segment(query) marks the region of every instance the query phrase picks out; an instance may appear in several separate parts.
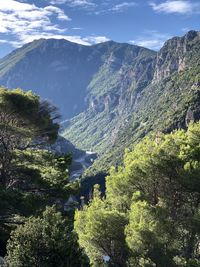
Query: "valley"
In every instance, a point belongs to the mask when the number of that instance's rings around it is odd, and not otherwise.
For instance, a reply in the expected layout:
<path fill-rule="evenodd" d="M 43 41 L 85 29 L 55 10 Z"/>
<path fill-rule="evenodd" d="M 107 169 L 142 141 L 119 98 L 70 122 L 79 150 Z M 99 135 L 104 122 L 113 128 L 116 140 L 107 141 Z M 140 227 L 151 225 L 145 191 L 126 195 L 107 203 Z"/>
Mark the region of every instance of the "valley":
<path fill-rule="evenodd" d="M 155 132 L 168 132 L 174 129 L 188 127 L 186 122 L 188 112 L 192 113 L 192 117 L 195 121 L 199 119 L 199 52 L 200 32 L 191 31 L 182 37 L 175 37 L 167 41 L 159 52 L 133 45 L 116 43 L 111 41 L 89 47 L 68 42 L 64 40 L 42 39 L 26 45 L 0 61 L 0 84 L 10 88 L 21 88 L 27 90 L 32 90 L 58 107 L 61 113 L 63 122 L 61 129 L 61 135 L 72 142 L 78 149 L 95 151 L 99 155 L 99 159 L 95 161 L 94 165 L 86 171 L 86 175 L 95 175 L 99 172 L 107 172 L 111 165 L 120 164 L 125 148 L 130 148 L 131 144 L 136 143 L 145 136 Z"/>
<path fill-rule="evenodd" d="M 0 267 L 184 267 L 200 267 L 200 261 L 200 87 L 200 32 L 191 30 L 181 37 L 174 37 L 166 41 L 161 49 L 157 51 L 136 45 L 109 41 L 89 46 L 75 43 L 62 39 L 39 39 L 24 45 L 0 60 Z"/>

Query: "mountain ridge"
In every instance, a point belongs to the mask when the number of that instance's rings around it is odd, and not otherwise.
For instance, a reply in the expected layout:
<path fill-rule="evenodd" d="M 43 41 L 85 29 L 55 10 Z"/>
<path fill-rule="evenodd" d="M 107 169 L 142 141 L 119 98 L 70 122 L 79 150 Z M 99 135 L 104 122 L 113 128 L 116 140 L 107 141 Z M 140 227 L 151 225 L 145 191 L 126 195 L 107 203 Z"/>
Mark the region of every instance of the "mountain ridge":
<path fill-rule="evenodd" d="M 41 39 L 28 44 L 23 47 L 16 50 L 4 58 L 0 60 L 0 84 L 10 88 L 20 87 L 26 90 L 32 90 L 43 97 L 48 99 L 60 108 L 64 119 L 73 117 L 73 116 L 78 114 L 86 108 L 87 104 L 85 101 L 87 94 L 87 88 L 92 78 L 102 65 L 107 54 L 111 53 L 110 49 L 117 47 L 126 47 L 132 49 L 136 49 L 136 46 L 128 44 L 119 44 L 111 41 L 91 46 L 86 46 L 70 42 L 71 41 L 52 39 Z M 63 97 L 65 101 L 63 104 Z"/>

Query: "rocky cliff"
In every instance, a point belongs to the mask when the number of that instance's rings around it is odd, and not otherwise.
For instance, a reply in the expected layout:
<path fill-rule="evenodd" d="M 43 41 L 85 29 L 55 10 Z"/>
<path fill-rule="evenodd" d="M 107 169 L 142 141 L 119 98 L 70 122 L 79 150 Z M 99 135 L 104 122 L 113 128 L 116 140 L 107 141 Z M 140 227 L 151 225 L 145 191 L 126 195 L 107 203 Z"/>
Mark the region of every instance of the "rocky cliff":
<path fill-rule="evenodd" d="M 167 41 L 158 53 L 156 57 L 154 77 L 152 81 L 157 82 L 167 77 L 168 77 L 175 72 L 180 72 L 191 67 L 195 56 L 198 49 L 198 45 L 200 37 L 200 32 L 193 31 L 189 31 L 185 36 L 181 37 L 175 37 Z"/>

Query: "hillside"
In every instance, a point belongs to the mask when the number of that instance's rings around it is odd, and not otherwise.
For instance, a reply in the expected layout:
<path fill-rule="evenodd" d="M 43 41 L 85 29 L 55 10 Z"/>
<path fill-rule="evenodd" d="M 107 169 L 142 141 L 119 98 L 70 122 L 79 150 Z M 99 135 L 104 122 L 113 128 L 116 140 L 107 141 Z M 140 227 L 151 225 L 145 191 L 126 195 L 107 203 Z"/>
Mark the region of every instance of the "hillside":
<path fill-rule="evenodd" d="M 69 138 L 76 144 L 83 147 L 91 144 L 101 155 L 99 159 L 93 165 L 92 170 L 89 174 L 107 170 L 108 166 L 115 164 L 120 163 L 125 148 L 129 147 L 133 143 L 137 142 L 146 135 L 152 132 L 168 132 L 178 128 L 186 128 L 191 120 L 198 120 L 200 117 L 200 97 L 199 93 L 200 79 L 200 32 L 190 31 L 183 37 L 175 37 L 165 43 L 163 47 L 157 54 L 154 61 L 149 62 L 143 65 L 143 69 L 148 69 L 148 79 L 145 85 L 141 90 L 131 77 L 129 87 L 121 86 L 124 91 L 125 98 L 121 98 L 114 108 L 116 112 L 105 110 L 94 113 L 91 112 L 90 106 L 87 111 L 72 119 L 71 124 L 63 134 Z M 137 73 L 137 69 L 133 67 L 132 78 Z M 96 136 L 102 133 L 103 138 L 96 138 Z M 84 130 L 79 126 L 84 125 Z M 123 81 L 128 82 L 127 77 Z M 95 143 L 93 140 L 101 140 Z"/>

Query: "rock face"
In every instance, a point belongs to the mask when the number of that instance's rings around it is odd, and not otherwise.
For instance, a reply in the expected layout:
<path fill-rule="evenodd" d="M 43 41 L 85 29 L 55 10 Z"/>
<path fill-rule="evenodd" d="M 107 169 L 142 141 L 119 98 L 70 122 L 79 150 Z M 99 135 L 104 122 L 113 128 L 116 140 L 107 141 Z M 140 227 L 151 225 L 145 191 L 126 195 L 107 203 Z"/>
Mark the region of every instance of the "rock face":
<path fill-rule="evenodd" d="M 130 121 L 133 117 L 137 117 L 136 111 L 141 108 L 146 111 L 144 100 L 144 96 L 152 85 L 155 85 L 154 91 L 157 91 L 157 84 L 174 74 L 181 74 L 197 65 L 200 40 L 200 32 L 191 31 L 182 37 L 175 37 L 167 41 L 162 48 L 157 54 L 153 53 L 149 53 L 136 49 L 133 54 L 131 61 L 127 60 L 127 65 L 122 64 L 117 53 L 112 53 L 105 61 L 103 65 L 95 75 L 89 86 L 88 97 L 87 95 L 88 108 L 84 113 L 79 115 L 73 119 L 64 132 L 65 137 L 69 138 L 79 146 L 85 149 L 92 147 L 100 153 L 117 142 L 119 133 L 127 127 L 130 127 Z M 154 92 L 152 92 L 145 101 L 147 102 L 151 101 L 153 107 L 156 96 L 152 99 Z M 160 87 L 158 95 L 161 95 L 164 89 Z M 169 94 L 166 89 L 166 99 Z M 198 81 L 193 84 L 193 87 L 197 85 Z M 133 122 L 132 125 L 137 125 L 137 122 Z M 150 106 L 148 112 L 152 112 Z M 141 136 L 146 135 L 145 131 Z M 168 85 L 173 88 L 173 84 Z M 141 124 L 145 125 L 146 121 Z M 177 99 L 180 97 L 177 95 Z"/>
<path fill-rule="evenodd" d="M 194 122 L 194 113 L 191 109 L 190 106 L 187 111 L 185 121 L 186 127 L 188 127 L 191 122 Z"/>
<path fill-rule="evenodd" d="M 89 103 L 89 107 L 94 113 L 103 112 L 104 110 L 109 112 L 110 111 L 114 109 L 119 103 L 120 96 L 118 94 L 114 94 L 110 93 L 111 94 L 106 94 L 97 98 L 92 97 Z"/>
<path fill-rule="evenodd" d="M 180 72 L 184 70 L 187 68 L 191 59 L 189 56 L 191 56 L 189 52 L 190 52 L 192 47 L 192 43 L 194 43 L 198 40 L 200 39 L 200 32 L 193 31 L 189 31 L 184 37 L 175 37 L 169 40 L 165 43 L 163 47 L 158 53 L 156 59 L 155 67 L 155 71 L 153 81 L 157 82 L 169 76 L 176 71 Z"/>
<path fill-rule="evenodd" d="M 124 147 L 128 147 L 132 143 L 136 142 L 153 131 L 162 132 L 169 132 L 174 129 L 182 127 L 187 127 L 190 121 L 195 121 L 200 119 L 200 93 L 199 89 L 200 77 L 200 32 L 191 31 L 182 37 L 176 37 L 167 41 L 163 47 L 157 54 L 153 54 L 149 56 L 137 55 L 127 68 L 119 64 L 119 61 L 113 56 L 106 61 L 102 72 L 101 68 L 92 81 L 89 86 L 90 90 L 88 94 L 88 107 L 86 111 L 73 118 L 66 128 L 63 134 L 79 146 L 86 149 L 92 147 L 101 155 L 91 168 L 95 174 L 96 170 L 104 172 L 108 166 L 113 165 L 120 161 L 124 151 Z M 114 66 L 118 66 L 116 72 L 112 71 Z"/>

